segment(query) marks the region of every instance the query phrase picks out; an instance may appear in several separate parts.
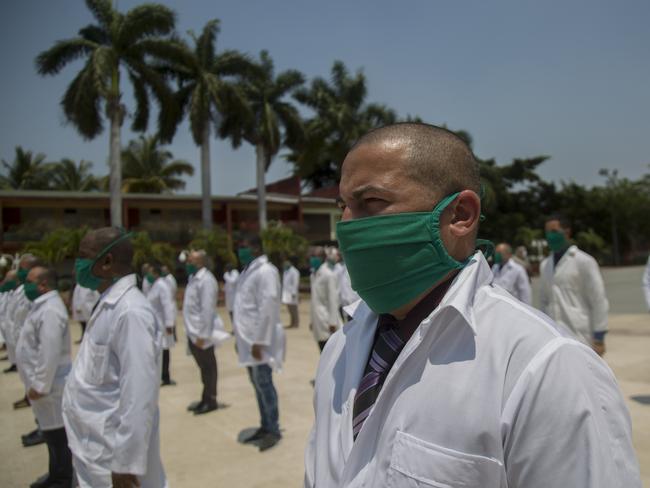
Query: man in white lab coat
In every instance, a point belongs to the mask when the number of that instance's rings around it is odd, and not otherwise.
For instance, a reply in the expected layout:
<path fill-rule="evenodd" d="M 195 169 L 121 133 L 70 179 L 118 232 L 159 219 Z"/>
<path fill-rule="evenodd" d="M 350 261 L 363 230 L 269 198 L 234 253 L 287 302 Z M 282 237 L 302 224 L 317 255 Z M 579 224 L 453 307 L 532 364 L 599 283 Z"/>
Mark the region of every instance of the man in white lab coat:
<path fill-rule="evenodd" d="M 546 237 L 551 253 L 540 265 L 541 284 L 540 289 L 540 309 L 555 321 L 568 327 L 580 341 L 592 347 L 601 357 L 605 352 L 605 336 L 608 330 L 607 317 L 609 306 L 603 281 L 598 264 L 595 259 L 571 243 L 571 229 L 569 221 L 563 215 L 557 214 L 548 218 L 545 224 Z"/>
<path fill-rule="evenodd" d="M 650 310 L 650 258 L 649 256 L 645 269 L 642 282 L 646 302 L 649 312 Z"/>
<path fill-rule="evenodd" d="M 145 298 L 148 294 L 151 287 L 151 283 L 148 282 L 145 277 L 149 271 L 150 265 L 150 263 L 144 263 L 141 267 L 141 288 L 142 292 L 145 296 Z"/>
<path fill-rule="evenodd" d="M 260 451 L 265 451 L 276 445 L 280 440 L 278 396 L 272 380 L 273 368 L 280 368 L 284 355 L 284 331 L 280 321 L 281 289 L 279 273 L 277 269 L 263 252 L 262 242 L 259 236 L 248 236 L 239 241 L 238 256 L 243 268 L 237 283 L 233 313 L 239 363 L 247 368 L 250 380 L 254 388 L 260 413 L 261 425 L 257 431 L 243 442 L 257 444 Z"/>
<path fill-rule="evenodd" d="M 494 283 L 506 290 L 516 298 L 528 305 L 532 305 L 532 292 L 529 278 L 525 268 L 514 259 L 511 246 L 506 243 L 500 243 L 495 247 L 494 263 L 492 267 L 492 271 L 494 275 Z"/>
<path fill-rule="evenodd" d="M 443 128 L 417 123 L 401 123 L 374 130 L 357 141 L 343 162 L 340 189 L 343 210 L 342 221 L 337 224 L 337 236 L 355 289 L 363 300 L 353 313 L 353 320 L 330 338 L 322 354 L 317 373 L 314 398 L 315 422 L 305 454 L 306 470 L 304 487 L 409 487 L 524 488 L 571 487 L 590 488 L 641 487 L 639 469 L 632 443 L 630 418 L 612 372 L 596 354 L 543 315 L 493 285 L 493 275 L 481 252 L 475 252 L 481 210 L 478 164 L 463 139 Z"/>
<path fill-rule="evenodd" d="M 223 276 L 224 284 L 225 305 L 230 317 L 231 323 L 232 325 L 233 313 L 234 299 L 236 288 L 236 283 L 239 277 L 239 271 L 230 263 L 226 263 L 226 269 Z"/>
<path fill-rule="evenodd" d="M 78 345 L 83 338 L 88 320 L 90 319 L 91 313 L 99 298 L 99 294 L 96 290 L 92 290 L 76 284 L 74 288 L 72 299 L 72 319 L 80 323 L 82 331 L 81 337 L 77 342 Z"/>
<path fill-rule="evenodd" d="M 8 334 L 7 327 L 8 326 L 7 309 L 8 305 L 11 300 L 12 292 L 18 287 L 18 278 L 15 270 L 8 270 L 4 277 L 0 289 L 0 329 L 2 333 L 2 343 L 6 346 L 6 342 L 5 338 Z M 10 360 L 8 357 L 3 360 Z"/>
<path fill-rule="evenodd" d="M 322 262 L 314 273 L 311 285 L 311 330 L 321 352 L 333 333 L 341 327 L 342 321 L 339 311 L 339 275 L 335 268 L 337 261 L 335 249 L 315 248 L 313 256 Z"/>
<path fill-rule="evenodd" d="M 190 253 L 187 259 L 186 266 L 189 279 L 185 292 L 183 304 L 183 315 L 188 343 L 188 347 L 200 370 L 203 389 L 201 400 L 191 403 L 187 409 L 197 415 L 204 414 L 218 409 L 217 396 L 217 377 L 218 373 L 213 336 L 215 324 L 218 289 L 218 283 L 211 271 L 207 267 L 207 256 L 205 251 L 198 250 Z"/>
<path fill-rule="evenodd" d="M 290 316 L 290 323 L 289 328 L 299 328 L 299 309 L 298 311 L 299 299 L 300 273 L 291 260 L 286 259 L 283 265 L 282 286 L 282 303 L 286 305 Z"/>
<path fill-rule="evenodd" d="M 340 305 L 344 319 L 347 321 L 351 319 L 351 317 L 345 310 L 347 307 L 356 303 L 360 300 L 359 296 L 352 288 L 350 277 L 344 261 L 340 261 L 339 280 L 339 293 Z"/>
<path fill-rule="evenodd" d="M 176 385 L 176 382 L 171 379 L 170 374 L 170 349 L 175 345 L 174 333 L 174 329 L 176 318 L 176 308 L 169 282 L 162 275 L 162 267 L 160 263 L 154 261 L 150 265 L 145 278 L 151 285 L 147 295 L 147 299 L 151 305 L 158 321 L 164 327 L 164 331 L 162 345 L 163 350 L 162 363 L 161 386 L 165 386 Z"/>
<path fill-rule="evenodd" d="M 33 303 L 21 331 L 16 350 L 17 364 L 32 408 L 48 447 L 49 461 L 48 474 L 31 484 L 31 488 L 59 487 L 71 488 L 73 480 L 72 456 L 69 448 L 62 415 L 62 398 L 65 382 L 71 368 L 70 341 L 67 310 L 56 289 L 56 276 L 54 271 L 40 266 L 35 266 L 30 271 L 24 285 L 27 298 Z"/>
<path fill-rule="evenodd" d="M 168 284 L 173 298 L 173 303 L 175 312 L 175 316 L 178 315 L 177 294 L 178 286 L 177 281 L 173 273 L 167 265 L 162 265 L 161 269 L 163 277 Z M 177 333 L 176 326 L 174 326 L 173 337 L 174 335 L 174 341 L 177 341 Z"/>
<path fill-rule="evenodd" d="M 132 269 L 133 248 L 130 236 L 123 229 L 109 227 L 91 231 L 83 238 L 75 264 L 76 282 L 85 287 L 99 291 L 101 295 L 88 323 L 85 337 L 76 356 L 64 390 L 63 401 L 63 415 L 74 467 L 80 488 L 113 488 L 139 486 L 143 488 L 158 488 L 166 486 L 166 478 L 160 456 L 158 397 L 159 393 L 163 326 L 159 324 L 152 308 L 137 286 L 137 278 Z"/>

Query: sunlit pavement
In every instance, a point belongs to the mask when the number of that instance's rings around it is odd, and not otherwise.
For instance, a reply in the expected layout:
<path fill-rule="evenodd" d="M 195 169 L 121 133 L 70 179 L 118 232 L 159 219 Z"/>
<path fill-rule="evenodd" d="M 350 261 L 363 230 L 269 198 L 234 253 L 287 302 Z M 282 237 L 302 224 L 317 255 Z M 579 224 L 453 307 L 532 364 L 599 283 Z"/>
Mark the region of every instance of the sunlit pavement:
<path fill-rule="evenodd" d="M 280 398 L 280 410 L 283 439 L 277 446 L 262 454 L 253 446 L 239 444 L 236 439 L 242 430 L 259 425 L 259 418 L 253 390 L 245 370 L 237 366 L 233 340 L 218 350 L 219 383 L 218 388 L 219 402 L 228 405 L 224 409 L 197 417 L 186 411 L 187 405 L 200 397 L 200 383 L 198 370 L 191 357 L 186 354 L 180 318 L 178 322 L 181 342 L 172 350 L 172 376 L 179 385 L 162 388 L 160 394 L 162 450 L 163 461 L 172 487 L 194 488 L 199 486 L 281 488 L 301 486 L 303 474 L 303 449 L 312 420 L 312 388 L 310 383 L 318 360 L 318 349 L 308 329 L 309 308 L 308 297 L 303 297 L 301 308 L 301 327 L 287 331 L 288 349 L 284 372 L 274 375 Z M 632 397 L 650 397 L 650 314 L 646 313 L 640 288 L 642 269 L 638 267 L 603 271 L 612 307 L 606 359 L 616 374 L 629 406 L 632 418 L 635 440 L 645 486 L 650 486 L 650 405 L 633 401 Z M 0 488 L 25 487 L 46 471 L 47 453 L 44 445 L 28 448 L 21 447 L 20 436 L 34 428 L 33 416 L 28 408 L 13 412 L 11 403 L 22 396 L 23 391 L 17 374 L 0 374 Z M 78 338 L 81 328 L 74 322 L 71 326 L 74 340 Z M 220 309 L 224 321 L 228 323 L 227 313 Z M 288 314 L 283 310 L 283 320 L 288 324 Z"/>

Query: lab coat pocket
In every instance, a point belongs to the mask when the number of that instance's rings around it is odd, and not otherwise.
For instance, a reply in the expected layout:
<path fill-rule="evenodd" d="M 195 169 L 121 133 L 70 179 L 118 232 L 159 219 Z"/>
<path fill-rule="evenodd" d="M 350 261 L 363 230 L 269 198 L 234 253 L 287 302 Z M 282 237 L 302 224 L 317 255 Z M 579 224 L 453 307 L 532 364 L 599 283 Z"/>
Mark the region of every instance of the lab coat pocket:
<path fill-rule="evenodd" d="M 97 344 L 88 338 L 85 345 L 85 359 L 84 364 L 88 366 L 85 370 L 84 378 L 87 383 L 94 385 L 101 385 L 104 381 L 107 372 L 109 359 L 109 350 L 108 345 L 103 345 Z"/>
<path fill-rule="evenodd" d="M 443 488 L 498 488 L 502 486 L 503 472 L 503 464 L 496 459 L 460 452 L 424 441 L 404 432 L 398 431 L 392 451 L 390 466 L 388 472 L 387 487 L 398 488 L 424 488 L 428 487 Z"/>

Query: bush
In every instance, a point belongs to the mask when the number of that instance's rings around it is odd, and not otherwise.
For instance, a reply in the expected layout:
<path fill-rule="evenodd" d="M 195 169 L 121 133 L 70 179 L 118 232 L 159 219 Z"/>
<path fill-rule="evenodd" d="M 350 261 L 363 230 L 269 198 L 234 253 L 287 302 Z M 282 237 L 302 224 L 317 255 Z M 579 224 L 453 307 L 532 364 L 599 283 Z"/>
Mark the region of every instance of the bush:
<path fill-rule="evenodd" d="M 273 263 L 280 268 L 283 261 L 290 257 L 295 257 L 300 264 L 305 262 L 309 245 L 308 241 L 280 222 L 272 221 L 265 230 L 261 232 L 261 237 L 265 252 Z"/>
<path fill-rule="evenodd" d="M 191 250 L 204 250 L 210 258 L 216 260 L 215 265 L 229 264 L 237 265 L 237 259 L 232 248 L 232 243 L 227 233 L 221 227 L 215 227 L 212 231 L 200 230 L 195 233 L 194 238 L 189 245 Z"/>
<path fill-rule="evenodd" d="M 583 231 L 576 234 L 575 239 L 576 244 L 580 249 L 593 256 L 598 262 L 602 264 L 606 255 L 608 255 L 610 251 L 603 238 L 592 229 L 591 228 L 587 231 Z"/>
<path fill-rule="evenodd" d="M 79 251 L 80 242 L 88 231 L 88 227 L 83 227 L 78 229 L 72 229 L 62 228 L 54 230 L 44 235 L 40 241 L 31 241 L 26 243 L 22 250 L 25 253 L 30 253 L 41 259 L 49 265 L 55 265 L 61 262 L 67 258 L 76 258 Z"/>

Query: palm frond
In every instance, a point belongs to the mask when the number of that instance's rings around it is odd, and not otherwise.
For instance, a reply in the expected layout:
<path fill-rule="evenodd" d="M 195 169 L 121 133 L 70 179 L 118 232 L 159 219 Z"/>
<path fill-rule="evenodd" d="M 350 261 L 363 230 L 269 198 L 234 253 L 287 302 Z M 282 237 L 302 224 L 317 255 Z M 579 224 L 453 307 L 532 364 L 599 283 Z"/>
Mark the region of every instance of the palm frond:
<path fill-rule="evenodd" d="M 77 75 L 68 87 L 61 101 L 65 116 L 86 139 L 92 139 L 103 131 L 103 123 L 100 110 L 101 97 L 95 86 L 93 71 L 91 64 L 87 64 Z"/>
<path fill-rule="evenodd" d="M 204 27 L 200 36 L 196 40 L 196 55 L 201 66 L 205 68 L 209 68 L 215 56 L 215 49 L 216 39 L 220 30 L 220 21 L 217 19 L 209 20 Z"/>
<path fill-rule="evenodd" d="M 171 9 L 159 4 L 143 4 L 130 9 L 124 16 L 120 26 L 116 41 L 122 48 L 126 48 L 141 39 L 154 36 L 162 36 L 170 34 L 174 30 L 176 19 L 176 15 Z"/>
<path fill-rule="evenodd" d="M 59 41 L 51 48 L 40 53 L 37 57 L 35 61 L 37 72 L 41 75 L 53 75 L 59 73 L 61 69 L 70 63 L 84 56 L 90 55 L 98 46 L 93 42 L 80 38 L 73 38 Z"/>
<path fill-rule="evenodd" d="M 136 105 L 136 109 L 131 127 L 134 132 L 141 132 L 145 131 L 148 125 L 149 115 L 149 98 L 146 85 L 143 80 L 130 70 L 128 73 L 134 93 L 134 97 Z"/>
<path fill-rule="evenodd" d="M 117 12 L 112 7 L 111 0 L 86 0 L 86 5 L 94 17 L 104 29 L 109 30 Z"/>

